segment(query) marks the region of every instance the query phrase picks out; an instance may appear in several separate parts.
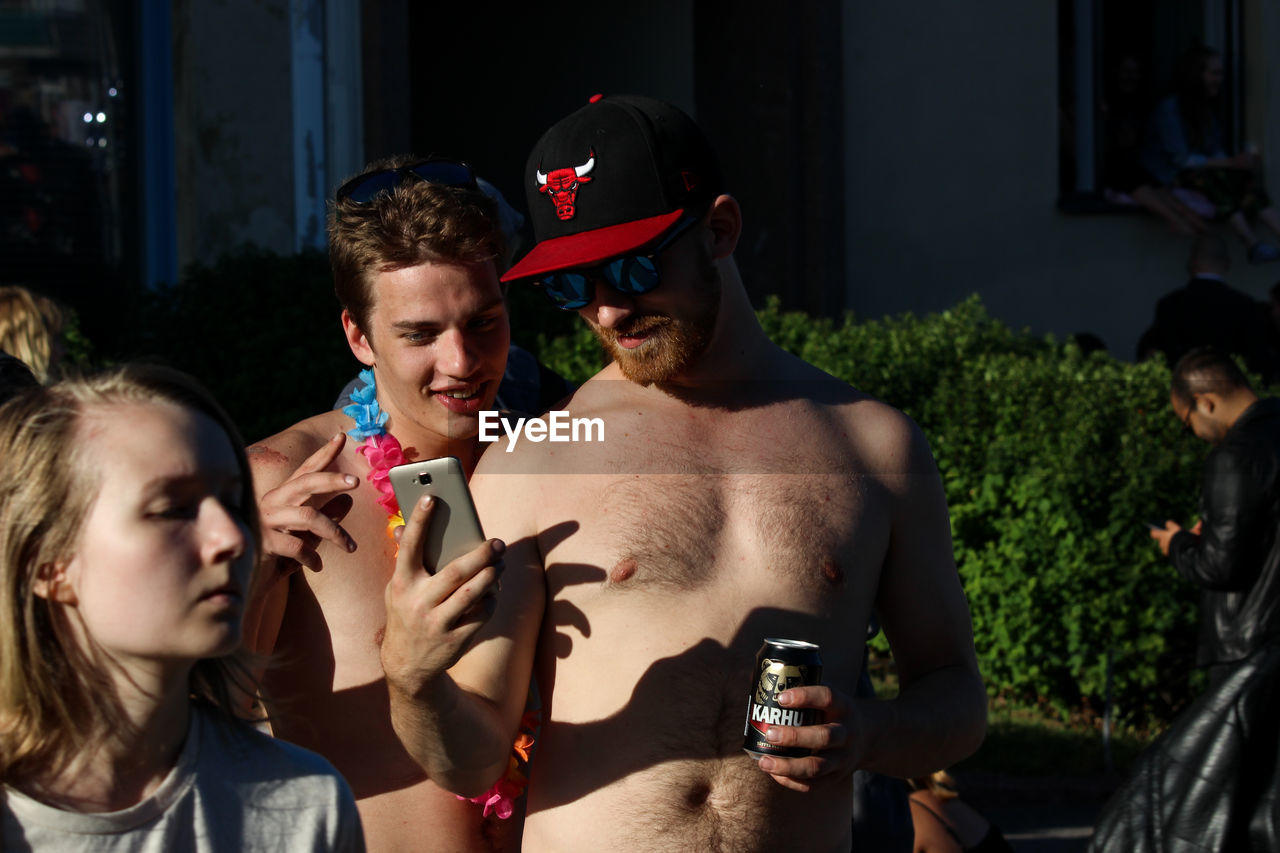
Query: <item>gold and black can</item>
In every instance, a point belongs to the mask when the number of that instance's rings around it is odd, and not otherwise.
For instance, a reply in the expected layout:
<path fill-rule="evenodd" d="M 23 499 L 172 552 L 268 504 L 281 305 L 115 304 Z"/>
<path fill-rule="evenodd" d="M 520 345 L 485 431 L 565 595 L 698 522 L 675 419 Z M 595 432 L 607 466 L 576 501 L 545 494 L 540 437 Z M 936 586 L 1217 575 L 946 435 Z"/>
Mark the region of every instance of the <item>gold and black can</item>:
<path fill-rule="evenodd" d="M 777 695 L 788 688 L 817 685 L 821 682 L 822 664 L 818 645 L 800 640 L 767 638 L 757 653 L 751 692 L 747 705 L 747 714 L 744 729 L 744 750 L 757 759 L 765 755 L 788 757 L 805 757 L 812 751 L 806 748 L 774 746 L 766 738 L 766 733 L 772 725 L 802 726 L 813 725 L 819 721 L 819 711 L 815 709 L 793 709 L 780 707 L 777 703 Z"/>

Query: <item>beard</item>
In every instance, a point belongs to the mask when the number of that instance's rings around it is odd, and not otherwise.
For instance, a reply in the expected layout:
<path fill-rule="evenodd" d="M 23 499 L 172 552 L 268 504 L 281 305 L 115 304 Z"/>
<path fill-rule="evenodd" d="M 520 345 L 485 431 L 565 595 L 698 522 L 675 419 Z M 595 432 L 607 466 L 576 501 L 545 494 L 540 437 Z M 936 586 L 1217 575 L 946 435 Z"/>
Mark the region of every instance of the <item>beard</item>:
<path fill-rule="evenodd" d="M 618 365 L 625 378 L 633 382 L 645 385 L 669 381 L 680 375 L 707 349 L 717 323 L 722 285 L 719 270 L 707 252 L 699 255 L 699 280 L 693 289 L 687 315 L 680 317 L 655 313 L 634 315 L 618 327 L 606 328 L 588 322 L 604 350 Z M 649 333 L 648 339 L 635 349 L 623 348 L 618 341 L 618 337 Z"/>

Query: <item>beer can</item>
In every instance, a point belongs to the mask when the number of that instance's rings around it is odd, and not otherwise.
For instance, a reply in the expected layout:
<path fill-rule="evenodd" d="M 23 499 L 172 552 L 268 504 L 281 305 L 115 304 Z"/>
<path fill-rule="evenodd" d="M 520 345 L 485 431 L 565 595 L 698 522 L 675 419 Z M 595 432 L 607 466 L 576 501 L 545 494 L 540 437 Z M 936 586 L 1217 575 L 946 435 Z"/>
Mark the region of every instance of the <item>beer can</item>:
<path fill-rule="evenodd" d="M 765 737 L 771 725 L 804 726 L 817 724 L 820 712 L 816 709 L 799 709 L 783 708 L 777 704 L 777 694 L 789 688 L 816 685 L 821 682 L 822 664 L 818 645 L 804 641 L 767 637 L 756 656 L 752 689 L 748 699 L 744 735 L 744 750 L 758 760 L 761 756 L 803 757 L 812 753 L 808 748 L 774 746 Z"/>

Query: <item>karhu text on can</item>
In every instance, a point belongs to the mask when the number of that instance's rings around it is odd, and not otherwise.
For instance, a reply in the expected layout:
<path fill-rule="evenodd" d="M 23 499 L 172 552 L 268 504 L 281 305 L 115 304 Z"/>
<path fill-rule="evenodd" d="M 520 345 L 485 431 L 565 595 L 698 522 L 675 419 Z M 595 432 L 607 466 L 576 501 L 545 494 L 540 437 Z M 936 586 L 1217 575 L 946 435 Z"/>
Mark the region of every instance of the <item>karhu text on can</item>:
<path fill-rule="evenodd" d="M 747 705 L 747 714 L 744 730 L 744 750 L 757 759 L 765 755 L 788 757 L 805 757 L 812 751 L 806 748 L 775 746 L 767 741 L 766 734 L 772 725 L 797 726 L 815 725 L 820 713 L 815 709 L 794 709 L 780 707 L 776 695 L 790 688 L 817 685 L 821 682 L 822 665 L 818 645 L 803 641 L 768 637 L 757 653 L 751 692 Z"/>

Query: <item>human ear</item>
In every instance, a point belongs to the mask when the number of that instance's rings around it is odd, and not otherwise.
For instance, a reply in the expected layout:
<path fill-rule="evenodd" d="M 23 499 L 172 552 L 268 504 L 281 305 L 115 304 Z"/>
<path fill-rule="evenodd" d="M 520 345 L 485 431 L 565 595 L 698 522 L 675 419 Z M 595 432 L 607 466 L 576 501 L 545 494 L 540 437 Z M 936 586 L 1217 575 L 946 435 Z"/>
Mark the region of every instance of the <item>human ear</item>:
<path fill-rule="evenodd" d="M 75 593 L 69 580 L 71 566 L 67 563 L 60 562 L 51 564 L 44 564 L 39 567 L 33 580 L 32 591 L 37 596 L 56 603 L 72 606 L 78 603 Z"/>
<path fill-rule="evenodd" d="M 341 316 L 342 326 L 351 351 L 360 362 L 371 368 L 375 363 L 374 353 L 366 335 L 360 328 L 348 310 L 344 309 Z"/>
<path fill-rule="evenodd" d="M 708 225 L 713 238 L 711 248 L 712 259 L 721 260 L 732 255 L 740 238 L 742 224 L 740 208 L 737 201 L 730 195 L 722 194 L 713 201 L 709 212 Z"/>

